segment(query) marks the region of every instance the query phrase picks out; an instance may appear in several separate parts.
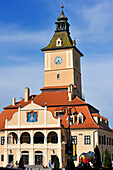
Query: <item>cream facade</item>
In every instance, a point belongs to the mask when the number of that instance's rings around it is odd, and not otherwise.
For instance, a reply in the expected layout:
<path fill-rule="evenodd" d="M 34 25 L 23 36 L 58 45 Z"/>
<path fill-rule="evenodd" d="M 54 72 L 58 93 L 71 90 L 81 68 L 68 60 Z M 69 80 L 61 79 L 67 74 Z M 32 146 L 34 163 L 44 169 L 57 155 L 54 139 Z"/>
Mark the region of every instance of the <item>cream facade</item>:
<path fill-rule="evenodd" d="M 4 155 L 4 159 L 3 166 L 6 166 L 11 159 L 12 159 L 15 165 L 17 160 L 19 162 L 21 156 L 23 156 L 26 164 L 35 165 L 39 164 L 43 164 L 44 166 L 48 166 L 48 163 L 50 159 L 51 161 L 51 156 L 58 155 L 61 161 L 62 159 L 62 155 L 63 151 L 62 148 L 61 135 L 63 131 L 60 127 L 60 118 L 56 119 L 55 119 L 50 111 L 47 111 L 47 107 L 45 106 L 44 108 L 40 106 L 36 105 L 33 101 L 30 104 L 22 108 L 20 107 L 18 108 L 18 112 L 15 112 L 11 120 L 7 121 L 9 120 L 6 118 L 4 131 L 5 129 L 5 133 L 3 136 L 3 133 L 0 135 L 5 137 L 5 142 L 2 148 L 1 148 L 3 151 L 2 155 Z M 28 122 L 28 118 L 27 117 L 29 112 L 36 113 L 37 115 L 37 121 L 35 122 Z M 53 138 L 54 137 L 53 141 L 51 141 L 51 134 Z M 61 166 L 62 166 L 62 161 L 60 162 Z"/>

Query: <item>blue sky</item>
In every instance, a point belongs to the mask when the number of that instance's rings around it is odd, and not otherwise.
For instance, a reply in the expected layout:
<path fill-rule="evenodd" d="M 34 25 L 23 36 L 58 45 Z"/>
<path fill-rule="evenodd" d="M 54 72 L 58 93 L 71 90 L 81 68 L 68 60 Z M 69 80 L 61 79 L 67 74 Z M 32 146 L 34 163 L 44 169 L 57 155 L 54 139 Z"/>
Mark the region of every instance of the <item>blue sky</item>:
<path fill-rule="evenodd" d="M 59 0 L 0 0 L 0 81 L 0 111 L 2 111 L 5 106 L 11 104 L 12 97 L 16 97 L 16 101 L 20 100 L 21 97 L 24 97 L 24 89 L 26 86 L 30 87 L 31 94 L 40 94 L 40 88 L 44 86 L 44 80 L 43 82 L 44 74 L 43 75 L 44 67 L 44 58 L 43 54 L 40 49 L 46 46 L 49 42 L 54 34 L 55 26 L 54 22 L 56 21 L 61 12 L 61 1 Z M 77 47 L 84 55 L 81 62 L 82 66 L 82 88 L 85 95 L 86 102 L 90 103 L 95 107 L 100 110 L 100 114 L 108 118 L 110 122 L 110 126 L 113 127 L 113 108 L 112 110 L 113 102 L 113 90 L 112 86 L 113 82 L 113 13 L 113 0 L 68 0 L 70 1 L 64 0 L 64 14 L 68 17 L 70 25 L 70 30 L 72 39 L 76 38 L 77 43 Z"/>

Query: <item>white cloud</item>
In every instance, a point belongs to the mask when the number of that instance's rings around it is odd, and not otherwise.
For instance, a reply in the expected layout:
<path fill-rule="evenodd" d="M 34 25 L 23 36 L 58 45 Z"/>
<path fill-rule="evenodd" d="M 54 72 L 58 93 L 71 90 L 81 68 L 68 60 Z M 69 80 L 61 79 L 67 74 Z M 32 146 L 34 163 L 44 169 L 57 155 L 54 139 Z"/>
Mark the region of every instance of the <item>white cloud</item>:
<path fill-rule="evenodd" d="M 70 13 L 72 16 L 71 20 L 73 21 L 72 30 L 72 35 L 77 38 L 79 38 L 78 42 L 83 42 L 88 43 L 93 42 L 97 44 L 99 43 L 104 44 L 102 43 L 107 43 L 108 41 L 112 41 L 113 37 L 113 17 L 112 13 L 113 5 L 113 1 L 107 1 L 103 0 L 103 1 L 89 5 L 89 6 L 84 3 L 82 6 L 82 8 L 76 8 L 76 10 L 72 9 L 74 8 L 74 4 L 71 8 L 69 4 Z"/>

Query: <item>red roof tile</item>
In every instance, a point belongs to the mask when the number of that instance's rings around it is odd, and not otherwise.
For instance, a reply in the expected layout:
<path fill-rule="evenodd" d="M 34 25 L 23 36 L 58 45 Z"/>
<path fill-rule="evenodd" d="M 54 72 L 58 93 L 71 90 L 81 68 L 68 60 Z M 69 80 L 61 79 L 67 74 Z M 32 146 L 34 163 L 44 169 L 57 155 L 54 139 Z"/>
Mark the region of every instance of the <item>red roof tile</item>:
<path fill-rule="evenodd" d="M 95 117 L 99 117 L 101 116 L 97 113 L 93 113 L 92 116 Z"/>
<path fill-rule="evenodd" d="M 7 109 L 9 110 L 5 110 L 0 114 L 0 118 L 1 122 L 0 125 L 0 130 L 3 130 L 5 126 L 5 121 L 7 116 L 8 120 L 12 120 L 11 119 L 14 113 L 18 111 L 18 109 Z"/>
<path fill-rule="evenodd" d="M 63 110 L 61 109 L 65 106 L 69 108 L 70 107 L 75 107 L 77 112 L 80 113 L 80 112 L 84 115 L 85 119 L 84 123 L 82 124 L 77 124 L 77 120 L 74 125 L 71 125 L 71 128 L 100 128 L 105 129 L 105 127 L 102 126 L 97 124 L 94 120 L 93 117 L 94 114 L 91 114 L 88 106 L 90 105 L 88 104 L 78 97 L 77 96 L 71 101 L 69 101 L 68 94 L 68 92 L 66 91 L 53 91 L 55 92 L 49 91 L 51 92 L 43 92 L 39 95 L 34 96 L 34 100 L 33 98 L 34 103 L 35 103 L 41 106 L 45 106 L 45 103 L 47 103 L 47 106 L 48 110 L 52 112 L 54 117 L 55 117 L 55 111 L 58 110 Z M 17 109 L 19 106 L 20 103 L 21 107 L 23 107 L 27 105 L 31 102 L 31 98 L 28 102 L 24 102 L 24 99 L 15 104 L 15 106 L 9 105 L 11 106 L 5 107 L 5 109 L 0 116 L 1 120 L 3 120 L 3 123 L 1 123 L 0 128 L 1 129 L 3 129 L 5 124 L 6 123 L 4 123 L 7 116 L 9 120 L 11 119 L 13 114 L 17 111 Z M 67 119 L 68 115 L 66 113 L 62 118 L 61 116 L 61 121 L 62 125 L 63 125 L 67 128 L 69 124 L 69 123 Z M 110 129 L 106 127 L 106 131 L 107 130 L 111 130 Z M 99 115 L 97 114 L 96 114 L 94 115 Z"/>

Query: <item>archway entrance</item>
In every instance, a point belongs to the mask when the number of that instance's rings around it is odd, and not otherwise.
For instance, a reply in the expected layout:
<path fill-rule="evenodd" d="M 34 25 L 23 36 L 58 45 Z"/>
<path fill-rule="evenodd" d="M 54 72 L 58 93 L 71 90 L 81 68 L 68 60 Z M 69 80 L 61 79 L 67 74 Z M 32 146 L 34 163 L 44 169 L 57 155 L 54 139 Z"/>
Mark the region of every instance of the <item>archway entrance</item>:
<path fill-rule="evenodd" d="M 22 159 L 25 165 L 29 165 L 29 152 L 27 151 L 22 151 L 21 154 Z"/>
<path fill-rule="evenodd" d="M 42 165 L 43 163 L 43 153 L 40 151 L 36 151 L 35 154 L 35 165 Z"/>

